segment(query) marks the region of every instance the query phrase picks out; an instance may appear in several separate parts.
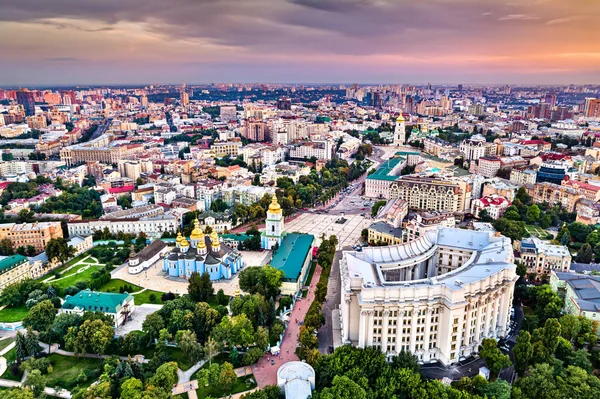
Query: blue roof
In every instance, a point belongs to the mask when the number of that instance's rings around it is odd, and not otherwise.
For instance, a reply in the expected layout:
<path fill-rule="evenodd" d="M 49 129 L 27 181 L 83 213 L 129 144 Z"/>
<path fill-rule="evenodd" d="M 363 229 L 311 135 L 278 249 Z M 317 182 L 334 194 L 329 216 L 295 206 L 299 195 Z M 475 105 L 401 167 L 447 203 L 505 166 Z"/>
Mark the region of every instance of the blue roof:
<path fill-rule="evenodd" d="M 314 239 L 314 235 L 291 233 L 284 237 L 279 247 L 275 253 L 270 263 L 274 267 L 284 272 L 283 280 L 293 281 L 297 281 L 302 269 L 302 267 L 307 257 L 310 253 Z"/>

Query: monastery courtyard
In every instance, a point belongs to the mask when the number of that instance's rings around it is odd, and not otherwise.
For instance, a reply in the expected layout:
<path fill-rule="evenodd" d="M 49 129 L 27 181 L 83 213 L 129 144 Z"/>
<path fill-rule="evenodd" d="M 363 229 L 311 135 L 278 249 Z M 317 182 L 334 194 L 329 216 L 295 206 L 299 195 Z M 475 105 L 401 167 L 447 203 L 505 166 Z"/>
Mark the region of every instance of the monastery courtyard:
<path fill-rule="evenodd" d="M 187 293 L 188 282 L 185 279 L 168 277 L 162 269 L 163 265 L 162 259 L 146 270 L 138 274 L 130 274 L 127 265 L 120 267 L 111 273 L 113 279 L 121 279 L 130 283 L 149 289 L 162 292 L 170 292 L 178 294 L 183 294 Z M 271 256 L 270 250 L 261 252 L 255 251 L 240 251 L 242 255 L 244 263 L 248 266 L 261 266 L 267 264 Z M 213 287 L 216 292 L 222 288 L 226 295 L 234 295 L 239 288 L 237 273 L 232 280 L 225 280 L 213 281 Z"/>

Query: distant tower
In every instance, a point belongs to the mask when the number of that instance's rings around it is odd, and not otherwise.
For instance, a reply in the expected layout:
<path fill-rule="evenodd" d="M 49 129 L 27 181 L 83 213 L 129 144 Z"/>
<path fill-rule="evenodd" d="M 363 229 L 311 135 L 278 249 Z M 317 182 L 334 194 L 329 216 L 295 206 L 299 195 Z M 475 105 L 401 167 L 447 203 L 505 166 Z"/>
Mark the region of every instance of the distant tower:
<path fill-rule="evenodd" d="M 404 144 L 405 142 L 406 131 L 405 130 L 405 120 L 402 115 L 402 113 L 400 113 L 400 114 L 396 120 L 396 124 L 394 134 L 393 146 L 399 146 Z"/>
<path fill-rule="evenodd" d="M 273 195 L 272 201 L 267 212 L 266 225 L 265 230 L 262 234 L 261 243 L 262 248 L 270 250 L 275 244 L 280 245 L 284 234 L 284 220 L 281 207 L 278 203 L 276 195 Z"/>

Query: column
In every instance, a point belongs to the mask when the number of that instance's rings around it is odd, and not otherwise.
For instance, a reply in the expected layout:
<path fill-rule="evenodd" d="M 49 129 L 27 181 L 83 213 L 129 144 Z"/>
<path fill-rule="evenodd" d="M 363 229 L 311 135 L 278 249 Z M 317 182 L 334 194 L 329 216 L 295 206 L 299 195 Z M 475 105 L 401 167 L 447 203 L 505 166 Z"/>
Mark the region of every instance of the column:
<path fill-rule="evenodd" d="M 342 343 L 346 343 L 350 341 L 350 314 L 351 298 L 345 298 L 344 302 L 345 304 L 343 316 L 344 338 L 344 342 Z"/>
<path fill-rule="evenodd" d="M 403 326 L 404 312 L 403 308 L 399 307 L 398 310 L 397 326 L 396 331 L 396 350 L 395 350 L 397 354 L 401 351 L 402 341 L 402 330 Z"/>
<path fill-rule="evenodd" d="M 491 312 L 492 302 L 488 296 L 485 301 L 485 315 L 486 317 L 484 325 L 484 333 L 483 331 L 484 338 L 488 338 L 490 335 L 489 331 L 490 325 Z"/>
<path fill-rule="evenodd" d="M 497 293 L 494 294 L 493 307 L 494 313 L 492 321 L 492 325 L 491 325 L 493 337 L 497 339 L 497 329 L 498 325 L 499 309 L 500 298 Z"/>
<path fill-rule="evenodd" d="M 411 327 L 410 346 L 410 350 L 414 355 L 415 351 L 416 341 L 417 321 L 417 316 L 418 310 L 414 308 L 413 307 L 412 314 Z"/>
<path fill-rule="evenodd" d="M 366 346 L 372 346 L 373 344 L 373 338 L 374 318 L 374 311 L 369 309 L 368 313 L 367 332 L 367 341 Z"/>
<path fill-rule="evenodd" d="M 501 331 L 500 336 L 503 337 L 506 335 L 507 328 L 508 310 L 510 306 L 509 299 L 510 301 L 510 292 L 503 288 L 501 292 L 502 292 L 501 304 L 500 311 L 500 325 Z"/>
<path fill-rule="evenodd" d="M 480 327 L 481 321 L 481 317 L 484 310 L 483 307 L 483 301 L 479 300 L 477 303 L 477 314 L 476 318 L 475 337 L 475 342 L 480 343 L 480 335 L 481 331 Z"/>
<path fill-rule="evenodd" d="M 430 350 L 429 347 L 431 330 L 430 332 L 431 326 L 431 320 L 433 313 L 433 309 L 431 308 L 427 308 L 426 312 L 425 329 L 424 348 L 425 352 L 429 354 Z"/>
<path fill-rule="evenodd" d="M 359 331 L 359 341 L 358 346 L 362 348 L 366 347 L 365 346 L 366 336 L 366 320 L 367 316 L 366 311 L 361 311 L 360 314 L 360 319 L 359 326 L 360 324 Z"/>
<path fill-rule="evenodd" d="M 382 336 L 381 349 L 383 353 L 387 353 L 388 330 L 388 324 L 389 312 L 387 309 L 383 311 Z"/>
<path fill-rule="evenodd" d="M 469 303 L 469 305 L 467 305 L 467 313 L 465 333 L 464 340 L 464 346 L 468 348 L 470 344 L 470 333 L 472 316 L 472 312 L 473 308 L 472 304 Z M 459 322 L 460 324 L 460 319 Z"/>

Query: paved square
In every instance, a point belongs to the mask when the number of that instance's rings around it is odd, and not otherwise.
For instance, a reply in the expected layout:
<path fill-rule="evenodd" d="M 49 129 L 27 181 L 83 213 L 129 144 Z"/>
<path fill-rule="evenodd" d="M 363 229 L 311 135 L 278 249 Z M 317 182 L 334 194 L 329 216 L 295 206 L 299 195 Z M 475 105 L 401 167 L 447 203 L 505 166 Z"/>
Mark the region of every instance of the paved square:
<path fill-rule="evenodd" d="M 147 316 L 159 310 L 163 305 L 147 304 L 141 304 L 143 305 L 138 305 L 132 315 L 132 320 L 128 321 L 124 324 L 118 327 L 115 331 L 115 335 L 120 336 L 124 336 L 128 333 L 135 330 L 140 331 L 142 330 L 142 325 Z"/>
<path fill-rule="evenodd" d="M 285 230 L 288 232 L 297 232 L 315 235 L 317 241 L 316 245 L 320 245 L 322 233 L 327 237 L 331 235 L 336 235 L 338 239 L 340 248 L 359 244 L 361 240 L 361 231 L 369 226 L 371 221 L 360 215 L 344 215 L 346 220 L 343 224 L 335 222 L 343 217 L 340 215 L 336 215 L 305 213 L 290 222 L 285 224 Z M 369 213 L 369 210 L 364 211 Z"/>

